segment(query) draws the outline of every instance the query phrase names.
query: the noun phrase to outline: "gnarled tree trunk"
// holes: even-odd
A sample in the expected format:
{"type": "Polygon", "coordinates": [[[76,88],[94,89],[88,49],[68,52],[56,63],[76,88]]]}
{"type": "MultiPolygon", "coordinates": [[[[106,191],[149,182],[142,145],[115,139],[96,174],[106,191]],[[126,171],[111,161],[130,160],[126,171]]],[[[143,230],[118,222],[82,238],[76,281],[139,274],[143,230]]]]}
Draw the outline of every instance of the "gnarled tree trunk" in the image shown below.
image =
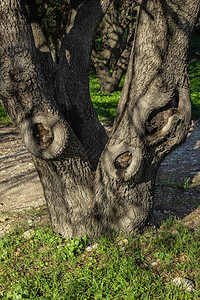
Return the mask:
{"type": "Polygon", "coordinates": [[[0,30],[0,57],[1,69],[0,98],[11,119],[20,131],[25,145],[31,153],[43,187],[50,218],[55,230],[68,237],[81,236],[85,234],[100,236],[121,231],[131,234],[143,229],[148,222],[152,212],[152,201],[154,184],[157,170],[161,162],[167,154],[183,142],[188,131],[190,120],[190,97],[187,67],[187,54],[190,36],[200,5],[198,0],[172,1],[157,0],[153,1],[141,1],[134,45],[132,49],[128,71],[110,139],[98,120],[90,98],[89,89],[89,63],[95,30],[109,5],[110,0],[71,1],[71,17],[61,47],[59,68],[55,67],[47,47],[44,42],[40,28],[29,23],[23,1],[17,0],[2,0],[0,4],[1,25],[0,30]]]}

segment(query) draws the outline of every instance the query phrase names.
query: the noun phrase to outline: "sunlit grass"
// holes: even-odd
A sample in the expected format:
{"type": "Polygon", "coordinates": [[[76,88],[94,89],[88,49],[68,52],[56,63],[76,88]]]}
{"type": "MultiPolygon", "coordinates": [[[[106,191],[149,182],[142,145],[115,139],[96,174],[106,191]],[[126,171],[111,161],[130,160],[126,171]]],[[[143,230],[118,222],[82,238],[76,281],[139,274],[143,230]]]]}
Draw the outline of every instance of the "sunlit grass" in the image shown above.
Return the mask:
{"type": "Polygon", "coordinates": [[[93,104],[96,110],[100,120],[103,123],[112,123],[116,114],[117,106],[120,98],[121,92],[123,85],[125,76],[123,77],[117,90],[117,91],[114,92],[110,94],[106,94],[106,93],[100,91],[100,86],[98,77],[94,74],[93,73],[90,77],[90,93],[93,104]]]}
{"type": "MultiPolygon", "coordinates": [[[[117,107],[120,97],[123,86],[125,75],[120,83],[120,85],[117,91],[111,94],[107,94],[100,91],[100,87],[98,78],[94,74],[90,76],[90,90],[92,101],[97,112],[101,122],[106,123],[113,122],[114,118],[116,114],[117,107]]],[[[190,87],[191,91],[192,111],[192,118],[195,119],[200,118],[200,62],[194,62],[189,64],[190,87]]]]}
{"type": "Polygon", "coordinates": [[[164,299],[199,299],[200,295],[199,287],[200,279],[199,258],[200,236],[200,230],[190,230],[180,226],[180,224],[169,219],[163,224],[159,230],[154,229],[136,237],[128,238],[122,235],[114,236],[96,241],[96,248],[87,251],[87,246],[95,244],[87,238],[68,240],[46,227],[40,228],[35,228],[30,232],[30,236],[25,236],[23,229],[5,235],[0,241],[0,259],[1,263],[0,276],[0,296],[4,299],[76,299],[164,299]],[[177,277],[188,278],[196,284],[195,290],[190,293],[172,284],[173,279],[177,277]]]}

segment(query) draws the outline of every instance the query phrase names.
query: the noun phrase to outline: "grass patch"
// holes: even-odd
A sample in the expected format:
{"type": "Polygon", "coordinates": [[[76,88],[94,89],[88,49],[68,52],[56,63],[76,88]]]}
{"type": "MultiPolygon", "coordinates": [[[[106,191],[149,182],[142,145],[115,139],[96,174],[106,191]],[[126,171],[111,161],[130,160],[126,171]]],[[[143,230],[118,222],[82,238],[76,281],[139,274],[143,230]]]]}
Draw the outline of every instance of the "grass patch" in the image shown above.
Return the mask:
{"type": "Polygon", "coordinates": [[[98,77],[94,74],[92,72],[92,75],[90,75],[90,93],[93,104],[101,122],[104,123],[112,123],[114,120],[114,116],[115,118],[117,108],[124,82],[125,76],[122,79],[119,85],[118,90],[110,94],[106,94],[106,93],[100,91],[100,86],[98,77]]]}
{"type": "MultiPolygon", "coordinates": [[[[102,123],[112,123],[116,114],[117,107],[120,97],[124,82],[125,76],[121,80],[119,87],[117,91],[111,94],[107,94],[100,91],[100,87],[98,78],[94,73],[90,77],[90,92],[92,101],[95,108],[98,114],[99,118],[102,123]]],[[[190,90],[191,90],[192,114],[192,119],[196,119],[200,118],[200,62],[199,61],[189,63],[190,90]]]]}
{"type": "Polygon", "coordinates": [[[183,227],[178,223],[170,219],[163,223],[160,230],[151,230],[142,235],[138,235],[137,238],[127,238],[123,236],[114,236],[110,239],[105,238],[98,241],[97,248],[86,251],[86,247],[91,244],[86,236],[81,239],[75,238],[71,240],[63,239],[59,234],[55,233],[48,227],[36,228],[30,232],[30,236],[25,236],[23,230],[10,233],[4,236],[0,241],[0,259],[1,263],[0,278],[0,296],[4,299],[87,299],[184,299],[199,299],[200,295],[199,289],[200,277],[199,263],[200,229],[193,231],[183,227]],[[189,293],[178,287],[173,285],[172,280],[176,277],[190,278],[196,285],[195,291],[189,293]],[[152,265],[153,261],[158,263],[152,265]]]}
{"type": "Polygon", "coordinates": [[[11,124],[11,122],[4,109],[2,105],[1,104],[0,102],[0,125],[4,125],[3,126],[11,124]]]}

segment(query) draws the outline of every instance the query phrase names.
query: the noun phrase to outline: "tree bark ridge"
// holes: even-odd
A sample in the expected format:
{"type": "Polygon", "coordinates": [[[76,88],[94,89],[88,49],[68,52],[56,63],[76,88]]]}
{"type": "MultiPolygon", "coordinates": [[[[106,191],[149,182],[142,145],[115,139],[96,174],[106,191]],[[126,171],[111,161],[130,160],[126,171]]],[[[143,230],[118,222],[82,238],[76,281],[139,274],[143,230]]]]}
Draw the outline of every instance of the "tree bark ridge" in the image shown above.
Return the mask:
{"type": "Polygon", "coordinates": [[[95,203],[98,222],[105,225],[104,230],[109,232],[109,226],[119,231],[124,223],[123,230],[127,233],[131,233],[137,228],[142,228],[145,222],[149,220],[152,210],[152,190],[154,186],[157,169],[165,156],[181,144],[185,139],[189,130],[191,111],[189,84],[187,69],[187,55],[190,35],[200,6],[196,1],[186,1],[181,4],[176,0],[172,6],[170,1],[163,1],[143,1],[140,7],[138,18],[137,32],[135,37],[135,41],[130,58],[129,66],[112,131],[111,136],[101,156],[96,173],[96,194],[95,203]],[[115,163],[119,156],[126,157],[129,152],[129,158],[126,168],[115,163]],[[134,226],[138,215],[142,216],[141,225],[134,226]],[[105,204],[107,198],[111,204],[110,209],[105,204]],[[179,44],[179,50],[176,52],[177,40],[179,44]],[[114,212],[111,207],[117,208],[114,212]],[[109,222],[109,213],[112,220],[109,222]],[[120,206],[125,215],[120,211],[120,206]],[[181,14],[177,13],[181,8],[181,14]],[[187,24],[187,31],[184,25],[187,24]],[[137,207],[137,212],[133,207],[137,207]]]}

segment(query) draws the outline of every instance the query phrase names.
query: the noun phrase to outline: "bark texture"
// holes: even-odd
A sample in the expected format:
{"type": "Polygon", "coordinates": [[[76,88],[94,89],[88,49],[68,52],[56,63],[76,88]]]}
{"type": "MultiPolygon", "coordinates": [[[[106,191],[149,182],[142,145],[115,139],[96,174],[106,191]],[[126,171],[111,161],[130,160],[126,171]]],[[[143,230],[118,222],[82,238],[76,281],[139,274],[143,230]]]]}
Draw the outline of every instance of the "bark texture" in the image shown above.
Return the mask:
{"type": "Polygon", "coordinates": [[[2,0],[0,4],[0,66],[1,70],[0,99],[14,124],[18,127],[27,148],[31,153],[43,187],[51,222],[55,230],[68,237],[81,236],[85,234],[100,236],[121,231],[131,234],[144,229],[151,215],[153,202],[153,190],[157,168],[166,155],[184,141],[189,127],[190,119],[190,98],[187,68],[187,54],[191,32],[200,8],[200,4],[198,0],[170,1],[159,0],[151,1],[140,1],[134,46],[132,50],[127,74],[112,132],[109,139],[94,110],[89,93],[89,64],[94,34],[103,16],[110,4],[110,0],[71,1],[71,14],[61,46],[59,67],[55,66],[38,24],[32,24],[22,0],[2,0]]]}
{"type": "Polygon", "coordinates": [[[189,83],[187,69],[187,53],[192,27],[199,8],[199,2],[193,1],[142,1],[134,45],[131,55],[127,75],[110,139],[103,152],[97,171],[96,198],[97,224],[98,230],[109,231],[124,231],[128,233],[132,233],[142,228],[149,219],[152,209],[152,192],[158,167],[167,154],[183,142],[189,129],[191,109],[189,83]]]}

